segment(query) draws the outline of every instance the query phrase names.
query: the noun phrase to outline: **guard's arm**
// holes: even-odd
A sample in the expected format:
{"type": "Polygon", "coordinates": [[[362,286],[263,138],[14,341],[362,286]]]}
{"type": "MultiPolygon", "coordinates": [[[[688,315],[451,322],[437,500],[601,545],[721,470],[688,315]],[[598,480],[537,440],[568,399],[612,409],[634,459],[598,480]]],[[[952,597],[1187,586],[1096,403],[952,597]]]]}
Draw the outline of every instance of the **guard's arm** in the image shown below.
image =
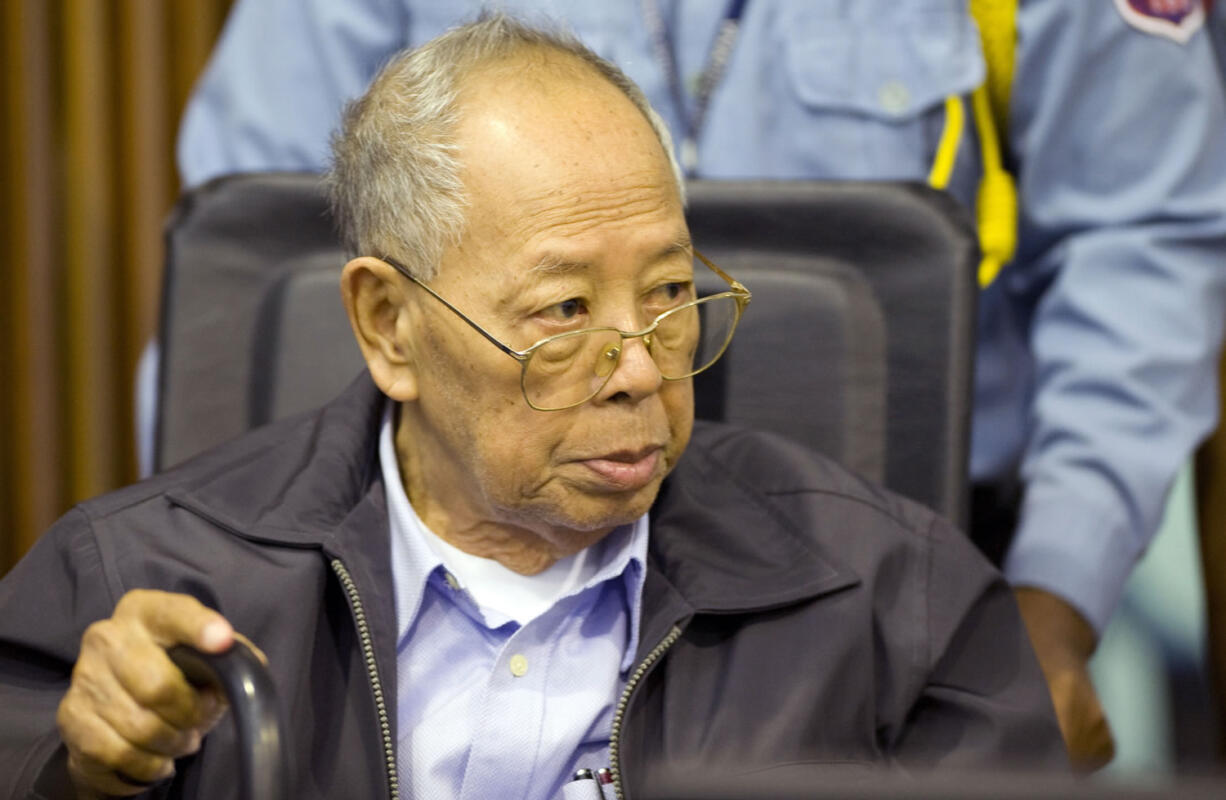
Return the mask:
{"type": "Polygon", "coordinates": [[[1089,653],[1080,619],[1098,636],[1106,625],[1133,565],[1156,531],[1172,479],[1199,440],[1212,429],[1217,411],[1216,367],[1226,312],[1226,138],[1226,93],[1204,29],[1193,31],[1185,42],[1143,31],[1127,22],[1117,3],[1067,3],[1060,0],[1023,0],[1018,14],[1019,49],[1010,120],[1010,144],[1017,161],[1021,206],[1020,251],[986,300],[1035,310],[1021,315],[1034,361],[1033,399],[1022,471],[1026,490],[1017,534],[1005,564],[1006,577],[1049,611],[1023,609],[1076,761],[1092,767],[1111,753],[1085,666],[1089,653]]]}

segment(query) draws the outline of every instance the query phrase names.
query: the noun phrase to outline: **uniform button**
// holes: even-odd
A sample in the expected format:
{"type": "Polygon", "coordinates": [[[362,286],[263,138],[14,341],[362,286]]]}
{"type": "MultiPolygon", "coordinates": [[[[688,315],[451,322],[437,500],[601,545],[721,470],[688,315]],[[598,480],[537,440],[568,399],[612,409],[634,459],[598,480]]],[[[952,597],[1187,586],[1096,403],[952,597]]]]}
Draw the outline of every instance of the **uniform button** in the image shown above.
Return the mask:
{"type": "Polygon", "coordinates": [[[908,109],[910,102],[910,96],[907,87],[901,82],[897,80],[889,80],[878,89],[878,100],[882,108],[892,114],[900,114],[908,109]]]}
{"type": "Polygon", "coordinates": [[[456,590],[461,589],[461,586],[457,578],[450,572],[444,572],[444,576],[447,583],[451,589],[456,590]]]}
{"type": "Polygon", "coordinates": [[[525,656],[521,654],[513,654],[509,660],[509,667],[513,676],[518,677],[525,675],[528,670],[528,662],[525,656]]]}

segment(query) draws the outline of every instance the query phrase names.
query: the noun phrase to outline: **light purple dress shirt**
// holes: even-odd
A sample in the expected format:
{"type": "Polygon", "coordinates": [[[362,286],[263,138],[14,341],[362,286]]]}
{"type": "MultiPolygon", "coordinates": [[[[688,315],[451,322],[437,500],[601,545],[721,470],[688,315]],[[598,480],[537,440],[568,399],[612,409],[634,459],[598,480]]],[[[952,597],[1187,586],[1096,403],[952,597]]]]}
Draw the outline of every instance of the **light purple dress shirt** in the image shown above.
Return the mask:
{"type": "Polygon", "coordinates": [[[439,548],[407,499],[395,453],[390,403],[380,436],[380,461],[387,493],[398,632],[397,655],[398,762],[403,796],[416,799],[504,800],[560,797],[561,787],[577,769],[606,767],[613,713],[637,647],[648,532],[647,516],[614,531],[590,549],[589,576],[524,625],[481,605],[444,564],[439,548]]]}

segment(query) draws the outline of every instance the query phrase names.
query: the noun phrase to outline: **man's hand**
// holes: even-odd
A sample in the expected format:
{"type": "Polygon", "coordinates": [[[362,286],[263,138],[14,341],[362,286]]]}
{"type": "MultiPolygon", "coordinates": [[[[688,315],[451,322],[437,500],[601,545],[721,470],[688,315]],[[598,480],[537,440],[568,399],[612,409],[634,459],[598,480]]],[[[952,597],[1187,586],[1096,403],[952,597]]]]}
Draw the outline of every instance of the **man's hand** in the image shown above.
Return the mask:
{"type": "Polygon", "coordinates": [[[111,618],[94,623],[85,631],[69,689],[58,708],[57,723],[68,752],[69,771],[82,796],[135,794],[174,774],[174,759],[196,752],[204,735],[214,727],[226,711],[223,696],[212,689],[194,689],[166,655],[166,647],[185,643],[212,654],[227,651],[237,635],[224,617],[189,596],[148,590],[135,590],[123,595],[111,618]]]}
{"type": "Polygon", "coordinates": [[[1074,768],[1090,771],[1103,767],[1114,757],[1114,744],[1111,732],[1089,674],[1088,663],[1096,645],[1096,637],[1092,627],[1075,609],[1060,597],[1038,588],[1021,587],[1014,590],[1021,613],[1050,691],[1060,727],[1074,768]]]}

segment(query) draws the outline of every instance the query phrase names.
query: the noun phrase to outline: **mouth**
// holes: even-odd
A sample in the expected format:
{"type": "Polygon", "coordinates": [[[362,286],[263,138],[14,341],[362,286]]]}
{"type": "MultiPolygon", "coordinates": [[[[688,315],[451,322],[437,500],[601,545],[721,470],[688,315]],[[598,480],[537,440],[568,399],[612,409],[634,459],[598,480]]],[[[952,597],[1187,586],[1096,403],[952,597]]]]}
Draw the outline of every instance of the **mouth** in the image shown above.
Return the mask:
{"type": "Polygon", "coordinates": [[[650,484],[658,475],[662,462],[662,447],[653,446],[634,451],[618,451],[578,461],[602,484],[615,491],[631,491],[640,489],[650,484]]]}

